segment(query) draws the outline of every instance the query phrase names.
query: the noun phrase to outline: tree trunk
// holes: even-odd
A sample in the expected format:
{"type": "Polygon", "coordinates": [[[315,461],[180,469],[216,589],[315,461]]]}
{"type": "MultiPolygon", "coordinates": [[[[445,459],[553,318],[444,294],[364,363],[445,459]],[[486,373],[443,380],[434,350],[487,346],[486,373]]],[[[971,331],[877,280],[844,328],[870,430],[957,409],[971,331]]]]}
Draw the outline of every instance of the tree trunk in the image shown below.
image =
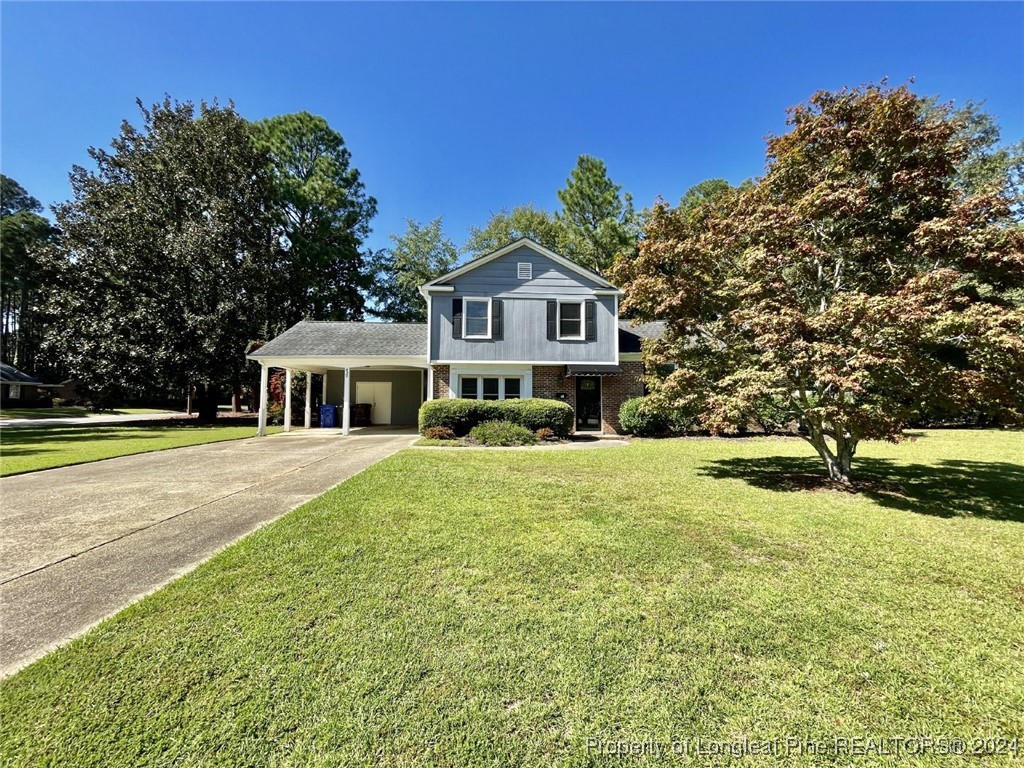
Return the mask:
{"type": "Polygon", "coordinates": [[[851,471],[852,465],[852,460],[856,450],[858,440],[851,436],[842,436],[836,442],[836,449],[834,450],[830,447],[824,433],[819,425],[807,423],[808,433],[807,439],[815,449],[825,464],[831,480],[848,484],[852,481],[851,471]]]}
{"type": "Polygon", "coordinates": [[[198,421],[202,423],[212,423],[216,420],[217,414],[217,409],[219,397],[216,388],[210,386],[204,383],[196,384],[194,402],[197,414],[198,421]]]}

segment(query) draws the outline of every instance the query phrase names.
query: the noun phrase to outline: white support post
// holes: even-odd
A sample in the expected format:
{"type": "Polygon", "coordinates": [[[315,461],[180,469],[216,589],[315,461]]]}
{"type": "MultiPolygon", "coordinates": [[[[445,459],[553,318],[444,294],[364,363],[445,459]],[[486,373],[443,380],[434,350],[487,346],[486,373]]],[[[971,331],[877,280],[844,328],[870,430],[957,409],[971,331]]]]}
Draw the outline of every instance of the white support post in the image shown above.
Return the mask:
{"type": "Polygon", "coordinates": [[[432,368],[427,368],[425,371],[427,381],[426,386],[426,399],[429,401],[434,399],[433,382],[433,373],[432,368]]]}
{"type": "Polygon", "coordinates": [[[328,374],[326,369],[322,375],[322,391],[321,404],[327,404],[328,394],[328,374]]]}
{"type": "Polygon", "coordinates": [[[285,396],[284,432],[289,432],[291,428],[292,414],[292,371],[289,367],[286,371],[285,396]]]}
{"type": "Polygon", "coordinates": [[[266,435],[268,396],[269,368],[265,363],[261,365],[261,373],[260,380],[261,384],[259,400],[258,430],[257,434],[260,438],[266,435]]]}
{"type": "Polygon", "coordinates": [[[344,370],[344,391],[343,402],[342,425],[342,435],[348,435],[350,431],[350,381],[351,377],[350,372],[350,368],[346,367],[344,370]]]}
{"type": "Polygon", "coordinates": [[[306,371],[306,378],[305,400],[304,415],[304,428],[308,430],[311,428],[312,411],[312,405],[311,401],[312,395],[312,372],[306,371]]]}

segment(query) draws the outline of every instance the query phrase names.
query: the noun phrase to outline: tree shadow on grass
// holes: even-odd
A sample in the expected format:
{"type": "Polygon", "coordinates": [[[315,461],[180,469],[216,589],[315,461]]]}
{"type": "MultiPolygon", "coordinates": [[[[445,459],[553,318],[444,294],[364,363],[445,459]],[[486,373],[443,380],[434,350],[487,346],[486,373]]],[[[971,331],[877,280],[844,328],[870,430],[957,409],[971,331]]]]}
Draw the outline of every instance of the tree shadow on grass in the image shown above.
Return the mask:
{"type": "Polygon", "coordinates": [[[136,424],[121,426],[82,426],[25,428],[5,429],[0,440],[0,453],[10,457],[20,457],[62,450],[82,444],[129,440],[138,443],[145,441],[159,442],[179,432],[181,426],[197,429],[211,429],[210,425],[191,424],[185,425],[165,425],[140,427],[136,424]]]}
{"type": "Polygon", "coordinates": [[[935,464],[900,464],[888,459],[858,458],[854,464],[854,482],[850,488],[830,481],[821,463],[814,458],[768,457],[759,459],[734,458],[714,461],[700,470],[702,474],[716,478],[741,479],[755,487],[782,492],[811,491],[829,491],[861,494],[886,507],[946,518],[967,516],[1024,523],[1024,465],[1007,462],[984,462],[960,460],[942,460],[935,464]]]}

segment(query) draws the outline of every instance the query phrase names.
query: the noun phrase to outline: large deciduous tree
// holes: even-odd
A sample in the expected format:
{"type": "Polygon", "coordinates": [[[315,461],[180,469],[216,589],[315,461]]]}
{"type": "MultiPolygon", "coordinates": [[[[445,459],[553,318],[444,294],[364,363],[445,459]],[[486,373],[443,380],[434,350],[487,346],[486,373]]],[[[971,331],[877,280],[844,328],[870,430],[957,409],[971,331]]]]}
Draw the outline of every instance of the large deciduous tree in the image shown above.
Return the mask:
{"type": "Polygon", "coordinates": [[[47,219],[40,215],[43,206],[16,181],[0,174],[0,252],[2,256],[2,268],[0,272],[0,311],[2,315],[2,334],[0,344],[4,361],[30,372],[35,370],[41,331],[39,319],[41,295],[52,278],[50,250],[46,247],[55,239],[56,231],[47,219]]]}
{"type": "Polygon", "coordinates": [[[704,424],[715,432],[735,429],[754,419],[780,424],[796,421],[834,480],[848,482],[858,444],[865,439],[900,440],[904,425],[937,407],[947,414],[973,409],[1020,421],[1024,394],[1024,312],[1012,298],[1024,283],[1024,231],[1015,220],[1005,184],[964,185],[962,171],[971,158],[970,131],[950,108],[932,108],[905,87],[868,86],[818,94],[790,111],[791,132],[768,140],[766,174],[755,186],[689,212],[659,207],[652,213],[637,258],[619,261],[616,276],[627,292],[624,304],[644,319],[668,319],[668,337],[650,350],[651,362],[675,362],[680,367],[663,382],[652,381],[656,398],[667,404],[699,406],[704,424]]]}
{"type": "Polygon", "coordinates": [[[303,112],[264,119],[254,124],[253,133],[257,147],[267,153],[270,159],[278,220],[284,253],[282,283],[286,290],[286,303],[277,325],[287,327],[302,319],[344,320],[361,319],[363,310],[363,292],[368,288],[370,279],[363,251],[364,242],[369,234],[369,223],[376,212],[376,201],[367,195],[341,134],[331,128],[324,118],[303,112]]]}
{"type": "Polygon", "coordinates": [[[458,261],[458,248],[443,232],[442,218],[440,217],[424,225],[409,218],[406,231],[400,235],[389,235],[394,245],[375,254],[372,265],[376,277],[369,294],[374,305],[370,310],[375,316],[396,322],[426,322],[426,303],[418,290],[419,286],[455,268],[458,261]]]}
{"type": "Polygon", "coordinates": [[[518,206],[493,214],[484,228],[471,227],[469,239],[464,249],[472,258],[490,253],[522,238],[529,238],[541,245],[557,252],[562,252],[565,239],[565,230],[554,214],[536,207],[532,204],[518,206]]]}
{"type": "Polygon", "coordinates": [[[565,255],[601,275],[608,270],[617,256],[632,251],[636,244],[639,233],[631,196],[627,193],[623,196],[620,186],[613,183],[608,176],[606,164],[601,160],[587,155],[580,155],[566,183],[566,187],[556,193],[564,209],[556,215],[564,230],[561,243],[565,255]]]}
{"type": "Polygon", "coordinates": [[[55,208],[67,262],[55,294],[49,342],[51,356],[60,356],[86,395],[100,405],[131,397],[180,394],[194,385],[200,417],[214,418],[219,395],[237,390],[246,368],[244,353],[248,341],[262,336],[280,301],[279,251],[272,212],[273,193],[266,154],[255,148],[250,127],[231,106],[179,103],[168,98],[148,110],[139,102],[143,122],[139,129],[125,120],[110,150],[89,149],[96,170],[76,166],[70,175],[74,200],[55,208]]]}

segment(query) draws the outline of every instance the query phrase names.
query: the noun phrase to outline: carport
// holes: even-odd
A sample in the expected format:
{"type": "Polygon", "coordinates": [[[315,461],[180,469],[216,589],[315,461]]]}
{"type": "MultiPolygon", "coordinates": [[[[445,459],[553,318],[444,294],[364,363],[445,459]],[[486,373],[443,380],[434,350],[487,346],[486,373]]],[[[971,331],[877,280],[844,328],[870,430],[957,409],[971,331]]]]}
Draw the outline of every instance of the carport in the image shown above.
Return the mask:
{"type": "Polygon", "coordinates": [[[304,407],[304,427],[312,426],[312,374],[322,375],[321,402],[340,406],[342,434],[349,434],[352,424],[352,405],[358,403],[368,403],[371,423],[378,425],[415,424],[420,404],[426,399],[428,370],[426,324],[379,323],[302,321],[247,356],[261,364],[261,375],[258,436],[266,434],[270,369],[276,368],[285,370],[284,429],[290,431],[293,408],[291,389],[293,372],[307,373],[304,407]]]}

